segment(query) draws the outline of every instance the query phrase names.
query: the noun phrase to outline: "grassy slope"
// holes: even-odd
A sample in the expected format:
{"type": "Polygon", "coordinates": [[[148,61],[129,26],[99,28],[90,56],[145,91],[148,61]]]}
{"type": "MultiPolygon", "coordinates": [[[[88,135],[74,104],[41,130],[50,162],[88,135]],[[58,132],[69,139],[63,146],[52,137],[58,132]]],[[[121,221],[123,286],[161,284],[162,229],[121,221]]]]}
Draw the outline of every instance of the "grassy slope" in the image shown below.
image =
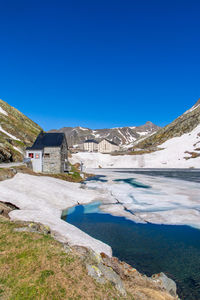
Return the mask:
{"type": "MultiPolygon", "coordinates": [[[[87,275],[87,273],[79,257],[72,252],[65,253],[61,244],[56,241],[50,236],[36,233],[22,232],[14,232],[13,229],[20,226],[0,217],[0,280],[0,299],[19,300],[51,299],[55,300],[60,299],[124,299],[117,295],[116,290],[110,284],[100,285],[87,275]]],[[[129,297],[126,299],[133,299],[133,297],[129,297]]]]}
{"type": "Polygon", "coordinates": [[[0,300],[7,300],[62,300],[90,299],[97,300],[115,300],[119,299],[136,300],[171,300],[175,299],[155,285],[150,284],[146,281],[145,277],[136,272],[137,276],[124,280],[127,293],[127,297],[122,297],[110,282],[101,285],[88,275],[84,264],[77,252],[73,249],[66,253],[64,250],[63,245],[56,241],[49,235],[27,232],[17,232],[13,229],[27,225],[22,223],[16,223],[12,222],[0,215],[0,300]]]}
{"type": "Polygon", "coordinates": [[[22,150],[27,146],[32,145],[36,137],[42,129],[42,128],[23,114],[19,111],[2,100],[0,98],[0,105],[3,110],[7,112],[8,116],[0,113],[0,124],[5,131],[11,134],[20,140],[20,141],[15,140],[9,137],[5,134],[0,131],[0,161],[7,161],[11,160],[15,161],[19,160],[23,157],[19,152],[15,150],[13,146],[14,146],[22,150]]]}

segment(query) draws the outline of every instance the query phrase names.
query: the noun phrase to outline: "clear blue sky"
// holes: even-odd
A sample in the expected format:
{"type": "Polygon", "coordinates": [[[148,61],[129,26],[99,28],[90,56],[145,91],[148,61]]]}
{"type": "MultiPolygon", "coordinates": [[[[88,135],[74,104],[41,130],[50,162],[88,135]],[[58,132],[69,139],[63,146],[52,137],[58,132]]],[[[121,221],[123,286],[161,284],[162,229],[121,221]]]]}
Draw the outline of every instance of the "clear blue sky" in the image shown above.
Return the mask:
{"type": "Polygon", "coordinates": [[[101,128],[121,126],[140,125],[149,120],[162,126],[170,122],[194,104],[200,96],[200,0],[195,0],[89,0],[39,0],[9,0],[5,1],[0,0],[0,98],[17,108],[42,126],[45,130],[67,126],[85,126],[93,128],[101,128]]]}

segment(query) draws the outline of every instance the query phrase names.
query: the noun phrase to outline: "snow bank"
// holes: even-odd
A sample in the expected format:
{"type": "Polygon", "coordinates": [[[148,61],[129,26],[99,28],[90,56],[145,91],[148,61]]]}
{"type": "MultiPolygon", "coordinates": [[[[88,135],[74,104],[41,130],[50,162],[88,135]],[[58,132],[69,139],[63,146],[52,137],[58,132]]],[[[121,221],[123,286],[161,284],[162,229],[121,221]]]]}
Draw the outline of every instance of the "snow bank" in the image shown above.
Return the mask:
{"type": "Polygon", "coordinates": [[[95,201],[97,197],[101,197],[101,193],[92,190],[82,189],[80,184],[67,182],[55,178],[47,177],[34,176],[23,174],[17,174],[14,178],[0,182],[1,201],[5,202],[9,202],[20,208],[20,210],[15,210],[10,213],[11,220],[17,220],[39,222],[49,226],[57,239],[62,242],[68,243],[71,245],[78,245],[92,248],[95,252],[104,252],[110,256],[112,252],[110,247],[102,242],[91,237],[74,226],[69,224],[61,219],[62,211],[79,203],[83,204],[88,202],[95,201]]]}
{"type": "Polygon", "coordinates": [[[190,156],[184,151],[194,151],[195,148],[200,147],[200,136],[197,134],[200,133],[200,124],[192,132],[185,134],[180,137],[176,137],[169,140],[158,147],[165,149],[148,154],[142,155],[134,155],[112,156],[108,154],[94,153],[81,153],[73,154],[70,162],[74,163],[82,161],[86,168],[98,168],[99,166],[103,168],[200,168],[200,157],[188,159],[188,161],[184,158],[190,156]],[[197,144],[197,146],[194,145],[197,144]]]}

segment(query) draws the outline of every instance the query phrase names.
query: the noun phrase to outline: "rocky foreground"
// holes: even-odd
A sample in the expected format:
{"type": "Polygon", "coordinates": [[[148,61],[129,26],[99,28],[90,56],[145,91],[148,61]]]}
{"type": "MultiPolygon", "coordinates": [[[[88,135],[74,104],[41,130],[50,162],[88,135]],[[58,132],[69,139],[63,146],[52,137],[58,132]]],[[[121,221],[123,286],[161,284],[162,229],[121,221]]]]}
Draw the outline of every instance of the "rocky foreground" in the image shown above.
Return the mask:
{"type": "Polygon", "coordinates": [[[16,208],[9,204],[0,203],[0,228],[1,252],[0,267],[3,271],[0,276],[0,299],[83,299],[133,299],[144,300],[148,299],[165,300],[179,299],[176,293],[176,284],[163,273],[155,275],[150,278],[139,273],[136,269],[114,257],[110,257],[103,252],[99,254],[90,248],[78,246],[70,246],[66,243],[59,243],[54,240],[54,233],[49,227],[38,223],[18,222],[12,222],[7,219],[10,212],[16,208]]]}

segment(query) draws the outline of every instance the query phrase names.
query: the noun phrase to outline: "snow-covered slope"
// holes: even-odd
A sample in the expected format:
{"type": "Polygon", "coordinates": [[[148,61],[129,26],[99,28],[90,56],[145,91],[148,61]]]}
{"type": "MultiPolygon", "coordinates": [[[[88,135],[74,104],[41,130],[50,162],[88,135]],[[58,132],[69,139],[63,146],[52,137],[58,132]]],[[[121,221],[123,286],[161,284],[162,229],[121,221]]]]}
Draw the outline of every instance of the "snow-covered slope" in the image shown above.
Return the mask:
{"type": "MultiPolygon", "coordinates": [[[[175,137],[179,137],[187,133],[189,133],[194,129],[200,124],[200,98],[193,107],[188,110],[175,120],[171,123],[163,128],[159,129],[156,133],[147,138],[143,139],[143,141],[138,143],[134,148],[139,148],[139,149],[155,151],[158,147],[160,148],[163,143],[175,137]]],[[[186,147],[185,150],[187,150],[186,147]]]]}
{"type": "Polygon", "coordinates": [[[5,161],[15,161],[19,160],[23,157],[22,154],[25,146],[31,145],[34,141],[36,137],[42,129],[35,123],[20,112],[19,111],[2,100],[0,100],[0,162],[5,161]]]}
{"type": "Polygon", "coordinates": [[[73,163],[82,161],[87,168],[96,168],[100,167],[105,168],[200,168],[200,125],[199,125],[190,132],[184,134],[179,137],[175,137],[167,141],[160,146],[161,150],[153,152],[149,154],[139,155],[122,155],[114,156],[106,154],[96,153],[78,153],[73,155],[71,160],[73,163]]]}
{"type": "Polygon", "coordinates": [[[86,139],[94,139],[98,141],[104,138],[106,138],[116,143],[121,146],[123,146],[126,148],[133,146],[135,142],[146,136],[156,132],[156,131],[161,128],[149,121],[144,125],[136,127],[120,127],[108,129],[99,129],[93,130],[88,128],[78,127],[72,128],[74,127],[65,127],[58,130],[51,130],[51,132],[64,132],[67,138],[69,146],[72,146],[83,143],[86,139]]]}

